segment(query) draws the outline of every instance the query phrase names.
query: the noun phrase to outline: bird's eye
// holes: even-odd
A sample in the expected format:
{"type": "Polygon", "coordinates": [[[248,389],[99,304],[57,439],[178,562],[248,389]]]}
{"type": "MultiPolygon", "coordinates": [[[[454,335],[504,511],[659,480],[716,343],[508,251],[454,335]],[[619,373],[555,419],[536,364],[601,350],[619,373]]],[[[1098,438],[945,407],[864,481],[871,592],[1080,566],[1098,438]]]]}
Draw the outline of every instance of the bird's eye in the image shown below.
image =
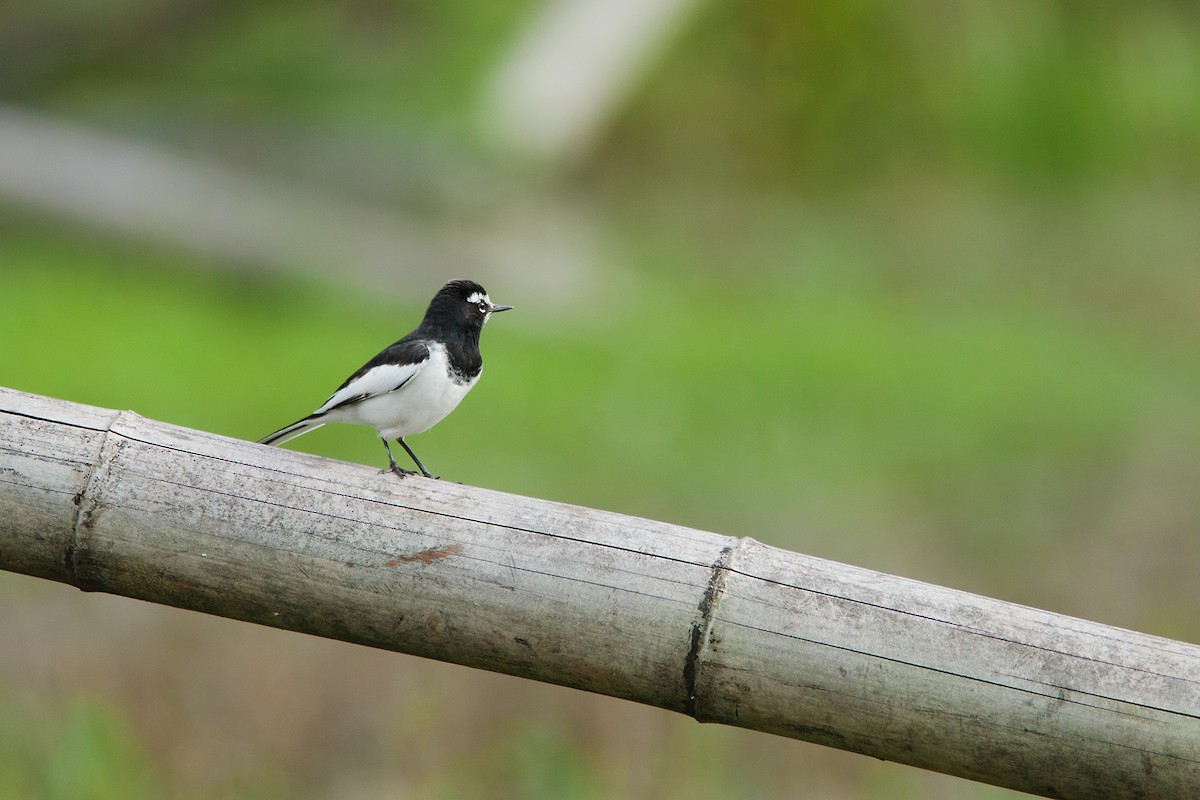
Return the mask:
{"type": "Polygon", "coordinates": [[[477,307],[481,314],[486,314],[488,310],[488,307],[486,303],[481,301],[477,307]]]}

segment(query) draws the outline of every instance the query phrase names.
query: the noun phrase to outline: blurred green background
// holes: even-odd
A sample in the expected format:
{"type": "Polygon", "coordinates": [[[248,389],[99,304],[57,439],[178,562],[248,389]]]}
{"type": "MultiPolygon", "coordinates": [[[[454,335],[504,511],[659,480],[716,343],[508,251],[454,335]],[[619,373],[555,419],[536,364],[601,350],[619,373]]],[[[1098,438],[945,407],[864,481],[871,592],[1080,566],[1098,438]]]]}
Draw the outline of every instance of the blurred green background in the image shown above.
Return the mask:
{"type": "MultiPolygon", "coordinates": [[[[1169,637],[1200,641],[1200,223],[1200,9],[1181,2],[839,3],[681,3],[581,133],[556,145],[495,122],[517,105],[498,80],[555,3],[356,2],[70,2],[0,6],[0,384],[253,440],[310,411],[361,361],[411,328],[443,279],[474,276],[515,307],[484,334],[487,377],[450,419],[412,443],[433,471],[466,483],[668,520],[1169,637]],[[113,143],[187,169],[170,173],[155,195],[103,147],[113,143]],[[38,150],[59,127],[101,138],[62,140],[77,160],[38,150]],[[237,177],[197,200],[194,186],[215,174],[237,177]],[[296,195],[312,200],[302,221],[287,215],[296,195]],[[369,255],[362,231],[390,245],[369,255]]],[[[992,800],[1010,792],[767,735],[709,726],[629,703],[0,574],[0,798],[810,798],[992,800]]],[[[384,454],[369,429],[328,427],[294,443],[302,449],[381,468],[384,454]]]]}

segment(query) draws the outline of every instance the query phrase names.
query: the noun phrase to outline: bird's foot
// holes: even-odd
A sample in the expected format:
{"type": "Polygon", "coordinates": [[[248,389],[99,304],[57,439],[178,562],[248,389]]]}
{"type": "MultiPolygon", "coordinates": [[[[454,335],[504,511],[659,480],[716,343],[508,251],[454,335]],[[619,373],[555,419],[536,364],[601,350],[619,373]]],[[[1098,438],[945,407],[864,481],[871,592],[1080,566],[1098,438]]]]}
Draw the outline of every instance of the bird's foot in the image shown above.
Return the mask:
{"type": "Polygon", "coordinates": [[[393,474],[402,479],[410,475],[414,475],[419,474],[414,471],[403,469],[395,465],[393,465],[388,468],[380,470],[380,474],[393,474]]]}

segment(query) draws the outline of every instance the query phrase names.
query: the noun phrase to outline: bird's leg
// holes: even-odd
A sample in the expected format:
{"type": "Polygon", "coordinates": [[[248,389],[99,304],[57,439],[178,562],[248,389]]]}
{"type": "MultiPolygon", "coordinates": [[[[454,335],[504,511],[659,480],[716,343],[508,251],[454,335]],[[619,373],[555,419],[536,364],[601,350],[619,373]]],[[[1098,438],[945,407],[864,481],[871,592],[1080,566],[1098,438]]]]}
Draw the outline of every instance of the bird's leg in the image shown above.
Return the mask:
{"type": "Polygon", "coordinates": [[[402,437],[397,439],[397,441],[405,450],[412,459],[423,475],[428,478],[434,478],[435,476],[431,475],[402,437]]]}
{"type": "Polygon", "coordinates": [[[383,443],[389,460],[389,469],[383,472],[389,471],[401,478],[416,473],[412,471],[403,469],[398,466],[393,457],[387,439],[380,437],[383,443]]]}

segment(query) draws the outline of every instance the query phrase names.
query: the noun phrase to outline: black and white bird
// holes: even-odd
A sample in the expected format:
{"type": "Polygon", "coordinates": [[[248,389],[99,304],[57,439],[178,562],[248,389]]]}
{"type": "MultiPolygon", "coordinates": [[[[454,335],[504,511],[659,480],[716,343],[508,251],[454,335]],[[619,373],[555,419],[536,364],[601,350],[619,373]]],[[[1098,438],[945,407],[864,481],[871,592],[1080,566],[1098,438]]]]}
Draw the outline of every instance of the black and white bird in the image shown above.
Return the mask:
{"type": "Polygon", "coordinates": [[[510,310],[512,306],[493,304],[484,288],[471,280],[454,280],[445,284],[433,298],[418,328],[383,350],[352,374],[315,412],[259,440],[262,444],[279,445],[328,423],[350,423],[374,426],[385,446],[391,471],[399,477],[416,473],[398,467],[387,442],[393,438],[402,446],[425,477],[433,477],[403,438],[426,431],[447,416],[478,381],[483,366],[479,345],[480,333],[492,314],[510,310]]]}

